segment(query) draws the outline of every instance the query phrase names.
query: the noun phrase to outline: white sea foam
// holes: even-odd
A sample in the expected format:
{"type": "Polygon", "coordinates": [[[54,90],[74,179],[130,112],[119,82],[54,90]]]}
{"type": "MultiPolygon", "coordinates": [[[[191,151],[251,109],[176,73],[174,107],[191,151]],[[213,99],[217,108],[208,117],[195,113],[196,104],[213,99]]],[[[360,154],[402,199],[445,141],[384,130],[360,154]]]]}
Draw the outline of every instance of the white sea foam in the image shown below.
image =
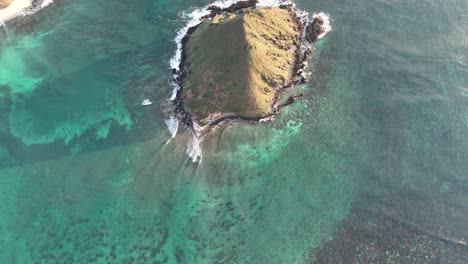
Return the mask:
{"type": "Polygon", "coordinates": [[[141,104],[141,105],[146,106],[154,104],[148,99],[144,99],[141,104]]]}
{"type": "Polygon", "coordinates": [[[174,87],[172,93],[171,98],[170,96],[170,101],[172,101],[176,99],[178,90],[179,90],[179,87],[177,83],[173,81],[170,83],[172,84],[170,85],[174,87]]]}
{"type": "Polygon", "coordinates": [[[1,10],[0,11],[0,22],[5,22],[19,16],[22,16],[31,15],[54,2],[52,1],[54,0],[44,0],[39,7],[31,8],[33,0],[14,0],[9,6],[1,10]]]}
{"type": "Polygon", "coordinates": [[[330,22],[330,15],[326,13],[322,12],[318,12],[320,13],[316,13],[313,15],[313,19],[317,18],[317,17],[321,18],[324,22],[323,26],[322,27],[323,33],[318,36],[317,39],[320,39],[324,37],[328,32],[332,31],[332,28],[330,22]]]}
{"type": "Polygon", "coordinates": [[[191,138],[189,139],[187,149],[187,154],[192,160],[192,162],[201,163],[202,161],[202,153],[201,144],[204,138],[200,136],[200,133],[201,129],[195,122],[194,125],[191,138]]]}
{"type": "Polygon", "coordinates": [[[261,1],[258,2],[257,6],[265,6],[267,7],[272,6],[278,6],[282,4],[292,4],[292,2],[290,1],[273,0],[272,0],[265,0],[261,1]]]}
{"type": "Polygon", "coordinates": [[[171,138],[174,138],[176,135],[178,131],[179,122],[177,118],[173,116],[170,116],[169,118],[165,120],[165,123],[168,128],[168,129],[171,134],[171,138]]]}
{"type": "Polygon", "coordinates": [[[9,5],[5,8],[1,10],[0,11],[0,22],[4,22],[9,20],[17,16],[22,14],[24,10],[32,5],[32,0],[15,0],[9,5]]]}

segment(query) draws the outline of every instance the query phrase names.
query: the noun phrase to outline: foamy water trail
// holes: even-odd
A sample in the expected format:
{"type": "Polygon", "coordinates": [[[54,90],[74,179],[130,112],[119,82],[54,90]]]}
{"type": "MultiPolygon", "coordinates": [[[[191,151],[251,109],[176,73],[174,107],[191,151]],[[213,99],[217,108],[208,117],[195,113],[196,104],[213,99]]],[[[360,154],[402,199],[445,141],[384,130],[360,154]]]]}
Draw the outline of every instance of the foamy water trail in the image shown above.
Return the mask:
{"type": "Polygon", "coordinates": [[[0,11],[0,20],[1,22],[5,22],[18,16],[24,13],[24,10],[32,5],[32,0],[15,0],[9,5],[5,8],[1,10],[0,11]]]}
{"type": "Polygon", "coordinates": [[[8,35],[8,29],[6,25],[2,20],[0,23],[0,28],[3,32],[4,36],[7,37],[8,35]]]}
{"type": "Polygon", "coordinates": [[[170,116],[168,119],[164,120],[166,125],[167,126],[169,131],[171,135],[171,138],[174,138],[176,135],[178,131],[179,122],[177,118],[173,116],[170,116]]]}
{"type": "Polygon", "coordinates": [[[24,16],[31,15],[49,5],[54,2],[52,1],[54,0],[45,0],[39,5],[35,5],[33,0],[14,0],[8,7],[1,10],[0,11],[0,22],[5,22],[19,16],[24,16]]]}
{"type": "Polygon", "coordinates": [[[328,33],[333,30],[332,29],[330,22],[330,15],[326,13],[322,12],[318,12],[320,13],[314,13],[313,15],[313,19],[318,18],[323,19],[321,20],[325,22],[324,23],[322,27],[323,33],[318,36],[317,35],[317,39],[321,39],[322,38],[328,33]]]}

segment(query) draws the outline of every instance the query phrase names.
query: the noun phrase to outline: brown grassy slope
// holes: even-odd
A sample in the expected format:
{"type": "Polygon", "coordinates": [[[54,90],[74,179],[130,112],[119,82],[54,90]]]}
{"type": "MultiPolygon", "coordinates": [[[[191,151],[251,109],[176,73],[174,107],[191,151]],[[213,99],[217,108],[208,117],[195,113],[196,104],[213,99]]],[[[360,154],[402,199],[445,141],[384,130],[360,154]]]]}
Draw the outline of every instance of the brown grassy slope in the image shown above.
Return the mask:
{"type": "Polygon", "coordinates": [[[274,7],[272,8],[261,8],[247,13],[244,17],[244,28],[250,49],[249,60],[249,67],[250,75],[249,86],[255,100],[257,108],[262,112],[266,112],[271,105],[276,90],[283,87],[288,84],[292,77],[295,61],[295,55],[297,48],[300,44],[300,26],[291,11],[274,7]]]}
{"type": "Polygon", "coordinates": [[[214,113],[237,113],[249,116],[258,116],[266,114],[273,101],[274,94],[277,89],[283,87],[291,78],[295,60],[296,44],[299,44],[300,34],[299,29],[293,14],[288,11],[276,7],[274,8],[261,8],[250,11],[243,15],[234,16],[224,19],[216,17],[211,21],[205,21],[193,34],[188,43],[188,76],[183,95],[187,107],[197,120],[201,120],[214,113]]]}
{"type": "Polygon", "coordinates": [[[9,6],[9,4],[13,2],[13,0],[0,0],[0,9],[3,9],[9,6]]]}

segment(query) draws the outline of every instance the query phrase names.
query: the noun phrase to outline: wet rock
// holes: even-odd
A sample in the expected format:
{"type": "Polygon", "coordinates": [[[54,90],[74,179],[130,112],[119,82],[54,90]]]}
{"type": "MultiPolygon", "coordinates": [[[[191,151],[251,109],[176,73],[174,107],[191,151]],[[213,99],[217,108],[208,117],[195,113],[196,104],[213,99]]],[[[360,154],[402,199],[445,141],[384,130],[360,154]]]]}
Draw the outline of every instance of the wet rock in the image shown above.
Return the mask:
{"type": "Polygon", "coordinates": [[[294,97],[290,96],[292,97],[289,97],[287,101],[286,101],[284,105],[286,105],[284,106],[290,105],[294,103],[294,97]]]}
{"type": "Polygon", "coordinates": [[[240,1],[222,10],[225,12],[234,12],[239,10],[242,9],[253,7],[255,7],[258,2],[258,0],[249,0],[245,1],[240,1]]]}
{"type": "Polygon", "coordinates": [[[322,17],[317,16],[312,23],[307,26],[306,31],[306,37],[309,42],[315,42],[321,34],[325,32],[325,27],[324,29],[325,22],[322,17]]]}
{"type": "Polygon", "coordinates": [[[287,10],[291,10],[293,9],[293,5],[291,4],[281,4],[279,7],[279,8],[287,10]]]}
{"type": "Polygon", "coordinates": [[[223,9],[221,7],[213,5],[214,6],[210,6],[206,9],[209,11],[211,11],[210,14],[209,14],[205,16],[201,18],[203,19],[212,18],[216,16],[217,15],[221,14],[223,11],[223,9]]]}

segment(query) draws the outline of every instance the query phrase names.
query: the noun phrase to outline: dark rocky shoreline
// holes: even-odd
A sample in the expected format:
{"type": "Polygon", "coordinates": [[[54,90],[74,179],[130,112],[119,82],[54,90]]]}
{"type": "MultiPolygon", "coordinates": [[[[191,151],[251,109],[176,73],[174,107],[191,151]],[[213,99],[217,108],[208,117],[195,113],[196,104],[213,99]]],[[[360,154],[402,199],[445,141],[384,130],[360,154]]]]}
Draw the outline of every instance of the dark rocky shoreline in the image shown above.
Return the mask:
{"type": "MultiPolygon", "coordinates": [[[[275,92],[274,100],[271,106],[271,110],[268,114],[260,116],[245,116],[240,114],[230,113],[226,113],[206,124],[203,128],[210,128],[227,120],[238,120],[258,122],[271,118],[279,113],[282,107],[293,104],[299,98],[303,96],[302,94],[291,96],[283,103],[279,104],[282,94],[287,90],[298,84],[306,83],[308,80],[304,71],[312,53],[312,48],[311,44],[317,40],[317,36],[323,33],[323,27],[324,21],[316,17],[312,23],[305,21],[299,16],[296,8],[291,3],[278,6],[282,9],[287,9],[294,13],[300,27],[300,31],[302,32],[304,41],[297,46],[295,57],[295,65],[292,78],[286,86],[282,87],[275,92]]],[[[210,19],[222,13],[234,13],[238,14],[250,9],[256,8],[257,0],[249,0],[245,1],[240,1],[226,8],[222,8],[214,5],[207,8],[211,13],[203,17],[200,23],[188,29],[181,42],[182,46],[181,60],[179,66],[179,70],[173,68],[174,81],[180,87],[173,102],[175,115],[185,126],[194,131],[194,121],[190,112],[186,109],[182,95],[187,76],[188,74],[186,70],[188,63],[187,44],[191,36],[196,30],[206,19],[210,19]]]]}

